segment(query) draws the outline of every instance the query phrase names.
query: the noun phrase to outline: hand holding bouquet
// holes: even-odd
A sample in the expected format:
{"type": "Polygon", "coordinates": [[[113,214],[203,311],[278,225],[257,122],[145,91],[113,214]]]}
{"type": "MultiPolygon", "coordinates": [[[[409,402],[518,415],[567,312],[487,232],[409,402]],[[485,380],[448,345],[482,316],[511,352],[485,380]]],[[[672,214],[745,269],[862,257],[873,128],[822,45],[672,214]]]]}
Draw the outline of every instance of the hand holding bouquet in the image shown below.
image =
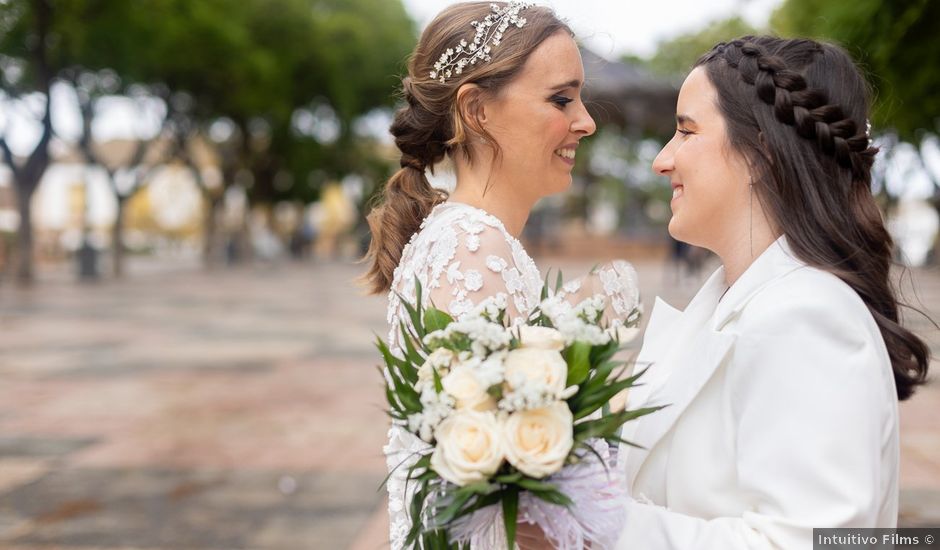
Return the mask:
{"type": "MultiPolygon", "coordinates": [[[[410,508],[412,527],[406,543],[414,548],[494,548],[504,542],[512,549],[518,520],[536,524],[557,548],[581,549],[590,540],[596,549],[615,542],[622,520],[625,496],[617,468],[612,468],[611,444],[627,443],[618,436],[623,423],[661,408],[610,412],[609,400],[634,384],[642,373],[621,379],[624,365],[613,359],[620,347],[616,336],[618,326],[603,326],[604,298],[598,295],[573,306],[544,287],[541,304],[522,325],[508,326],[505,295],[499,294],[479,304],[473,311],[455,320],[437,308],[422,308],[420,284],[416,290],[416,306],[402,300],[410,318],[399,327],[400,354],[394,354],[380,338],[377,343],[385,363],[386,394],[391,417],[430,445],[408,470],[408,482],[413,484],[410,508]]],[[[636,310],[626,319],[626,327],[637,325],[640,313],[636,310]]]]}

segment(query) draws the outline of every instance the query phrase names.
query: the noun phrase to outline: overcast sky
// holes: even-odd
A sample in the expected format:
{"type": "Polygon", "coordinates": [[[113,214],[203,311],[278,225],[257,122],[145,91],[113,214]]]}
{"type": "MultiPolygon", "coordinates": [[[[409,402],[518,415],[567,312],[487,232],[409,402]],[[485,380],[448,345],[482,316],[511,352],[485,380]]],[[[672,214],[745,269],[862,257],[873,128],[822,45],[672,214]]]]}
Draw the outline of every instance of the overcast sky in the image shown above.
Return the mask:
{"type": "MultiPolygon", "coordinates": [[[[535,3],[552,7],[560,17],[568,21],[583,42],[595,52],[606,57],[617,57],[625,52],[647,57],[653,53],[659,41],[702,28],[708,23],[738,14],[754,26],[763,26],[774,9],[781,4],[781,0],[544,0],[535,3]]],[[[407,10],[423,28],[440,10],[454,2],[442,0],[403,0],[407,10]]]]}

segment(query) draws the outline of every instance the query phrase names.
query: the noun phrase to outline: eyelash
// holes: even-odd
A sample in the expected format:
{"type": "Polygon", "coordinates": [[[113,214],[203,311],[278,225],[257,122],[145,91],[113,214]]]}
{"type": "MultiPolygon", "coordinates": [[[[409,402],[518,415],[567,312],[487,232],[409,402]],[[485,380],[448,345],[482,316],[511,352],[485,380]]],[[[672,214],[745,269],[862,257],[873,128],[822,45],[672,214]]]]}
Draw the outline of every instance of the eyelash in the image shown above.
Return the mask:
{"type": "Polygon", "coordinates": [[[573,99],[563,96],[559,95],[554,95],[549,99],[554,103],[561,108],[565,107],[570,103],[574,101],[573,99]]]}
{"type": "Polygon", "coordinates": [[[694,132],[686,130],[681,129],[677,129],[677,132],[686,136],[694,134],[694,132]]]}

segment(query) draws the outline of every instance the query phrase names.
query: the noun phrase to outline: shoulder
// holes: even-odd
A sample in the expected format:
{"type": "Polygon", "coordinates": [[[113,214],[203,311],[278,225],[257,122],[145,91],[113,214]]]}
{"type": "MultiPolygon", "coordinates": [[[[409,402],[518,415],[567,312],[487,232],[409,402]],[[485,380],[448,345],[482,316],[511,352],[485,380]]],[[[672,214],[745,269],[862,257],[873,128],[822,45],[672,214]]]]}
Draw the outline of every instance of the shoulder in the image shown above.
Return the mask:
{"type": "Polygon", "coordinates": [[[822,370],[844,373],[861,365],[880,370],[886,367],[890,370],[890,360],[879,329],[863,300],[849,285],[831,273],[809,266],[802,266],[772,281],[759,291],[742,310],[733,330],[737,333],[739,351],[751,359],[776,354],[790,364],[785,368],[799,371],[805,368],[814,369],[824,362],[830,363],[831,367],[822,370]]]}
{"type": "Polygon", "coordinates": [[[503,259],[507,265],[528,266],[531,260],[520,241],[511,235],[497,217],[481,209],[461,203],[445,203],[438,206],[425,221],[415,239],[425,246],[434,249],[452,251],[456,254],[479,257],[484,261],[491,256],[503,259]]]}
{"type": "Polygon", "coordinates": [[[771,281],[757,292],[742,311],[741,322],[772,323],[775,319],[781,322],[795,318],[817,322],[836,321],[840,324],[860,328],[875,323],[867,307],[857,292],[834,274],[814,267],[803,265],[771,281]]]}
{"type": "Polygon", "coordinates": [[[798,409],[839,419],[843,435],[851,433],[851,426],[891,426],[896,413],[896,394],[891,360],[878,327],[864,302],[850,286],[834,275],[812,267],[801,267],[774,280],[754,296],[742,311],[739,319],[728,327],[735,335],[727,373],[730,394],[737,415],[741,415],[745,407],[778,411],[792,406],[793,399],[800,401],[798,409]]]}
{"type": "Polygon", "coordinates": [[[485,239],[488,244],[508,244],[511,238],[499,220],[494,216],[482,210],[467,205],[456,203],[442,203],[424,220],[416,237],[420,240],[437,241],[448,236],[457,236],[465,238],[470,249],[478,249],[477,243],[485,239]]]}

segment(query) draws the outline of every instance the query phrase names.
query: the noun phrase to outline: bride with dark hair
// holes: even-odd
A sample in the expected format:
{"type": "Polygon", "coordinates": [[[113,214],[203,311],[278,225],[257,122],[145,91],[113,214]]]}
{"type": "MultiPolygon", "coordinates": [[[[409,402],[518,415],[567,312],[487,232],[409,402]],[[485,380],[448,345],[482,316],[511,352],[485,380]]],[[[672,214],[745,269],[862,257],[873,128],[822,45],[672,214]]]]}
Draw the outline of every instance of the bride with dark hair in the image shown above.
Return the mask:
{"type": "Polygon", "coordinates": [[[899,323],[899,304],[889,279],[893,244],[871,192],[870,168],[876,153],[868,132],[868,87],[850,57],[838,46],[801,39],[746,37],[716,46],[699,60],[682,85],[677,104],[677,131],[652,164],[655,172],[670,179],[673,191],[669,232],[678,240],[713,251],[723,262],[683,312],[657,300],[638,361],[651,364],[644,385],[630,392],[629,407],[669,403],[666,409],[625,426],[624,438],[645,447],[622,449],[628,485],[632,495],[618,549],[730,549],[813,548],[813,528],[896,527],[898,515],[898,401],[908,399],[925,380],[930,356],[926,344],[899,323]]]}

